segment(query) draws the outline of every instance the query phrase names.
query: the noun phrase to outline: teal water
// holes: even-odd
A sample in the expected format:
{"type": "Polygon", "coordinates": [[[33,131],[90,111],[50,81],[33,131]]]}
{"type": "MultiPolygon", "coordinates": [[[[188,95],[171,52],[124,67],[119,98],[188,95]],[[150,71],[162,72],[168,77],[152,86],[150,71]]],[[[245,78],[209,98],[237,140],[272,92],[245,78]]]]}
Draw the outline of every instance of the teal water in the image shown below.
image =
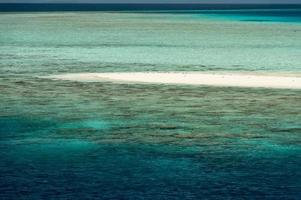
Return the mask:
{"type": "Polygon", "coordinates": [[[299,8],[294,8],[296,9],[290,8],[292,9],[258,9],[242,10],[236,9],[238,10],[223,10],[203,11],[199,13],[204,13],[208,15],[222,19],[222,18],[230,20],[235,20],[249,22],[263,22],[270,23],[275,22],[280,23],[278,22],[289,23],[300,23],[301,21],[301,9],[299,8]]]}
{"type": "Polygon", "coordinates": [[[206,15],[162,13],[107,13],[103,12],[77,13],[68,12],[64,13],[0,13],[0,199],[41,199],[46,198],[69,199],[251,199],[299,199],[301,194],[301,170],[301,90],[291,90],[200,87],[196,86],[152,85],[74,82],[42,79],[36,77],[42,75],[78,72],[149,71],[242,71],[290,73],[300,75],[301,55],[300,25],[296,23],[269,23],[257,21],[226,20],[206,15]]]}

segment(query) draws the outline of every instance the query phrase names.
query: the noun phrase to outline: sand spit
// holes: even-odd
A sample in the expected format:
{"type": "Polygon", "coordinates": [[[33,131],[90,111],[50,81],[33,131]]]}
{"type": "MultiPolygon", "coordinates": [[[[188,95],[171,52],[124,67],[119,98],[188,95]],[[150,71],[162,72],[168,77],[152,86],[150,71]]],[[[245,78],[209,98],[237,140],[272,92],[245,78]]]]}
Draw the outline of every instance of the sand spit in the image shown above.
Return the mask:
{"type": "Polygon", "coordinates": [[[80,81],[85,82],[93,82],[108,81],[112,82],[132,84],[136,83],[153,84],[176,84],[199,85],[209,86],[228,87],[244,87],[261,88],[259,87],[267,88],[290,89],[301,89],[301,76],[297,76],[285,74],[268,74],[234,73],[215,73],[193,72],[128,72],[124,73],[119,72],[117,73],[79,73],[45,76],[41,78],[48,78],[58,80],[80,81]]]}

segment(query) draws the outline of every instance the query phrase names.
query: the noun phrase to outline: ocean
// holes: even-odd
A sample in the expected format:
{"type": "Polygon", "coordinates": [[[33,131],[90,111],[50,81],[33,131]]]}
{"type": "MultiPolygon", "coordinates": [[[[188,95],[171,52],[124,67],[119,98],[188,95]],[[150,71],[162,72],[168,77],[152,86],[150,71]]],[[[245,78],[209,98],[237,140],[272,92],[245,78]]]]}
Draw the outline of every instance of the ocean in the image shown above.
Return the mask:
{"type": "Polygon", "coordinates": [[[15,7],[0,14],[0,199],[258,199],[301,199],[301,90],[250,88],[214,87],[181,85],[135,84],[122,84],[107,82],[79,82],[43,79],[38,76],[80,72],[116,72],[181,71],[276,73],[301,75],[301,13],[300,7],[271,7],[197,9],[130,9],[85,12],[76,10],[33,10],[20,10],[15,7]]]}

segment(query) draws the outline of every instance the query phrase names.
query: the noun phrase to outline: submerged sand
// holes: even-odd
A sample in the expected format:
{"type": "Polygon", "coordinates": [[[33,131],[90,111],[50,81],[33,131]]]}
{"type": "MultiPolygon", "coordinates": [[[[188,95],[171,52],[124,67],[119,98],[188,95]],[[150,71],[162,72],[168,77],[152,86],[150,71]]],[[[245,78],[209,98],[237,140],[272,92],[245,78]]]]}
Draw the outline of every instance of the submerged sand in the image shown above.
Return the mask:
{"type": "Polygon", "coordinates": [[[262,74],[240,73],[215,73],[193,72],[129,72],[123,73],[120,72],[116,73],[80,73],[66,74],[47,76],[42,78],[47,78],[59,80],[79,81],[88,82],[93,82],[106,81],[122,83],[138,83],[161,84],[177,84],[200,85],[208,86],[231,87],[244,87],[261,88],[259,87],[268,88],[291,89],[301,89],[301,76],[285,74],[262,74]]]}

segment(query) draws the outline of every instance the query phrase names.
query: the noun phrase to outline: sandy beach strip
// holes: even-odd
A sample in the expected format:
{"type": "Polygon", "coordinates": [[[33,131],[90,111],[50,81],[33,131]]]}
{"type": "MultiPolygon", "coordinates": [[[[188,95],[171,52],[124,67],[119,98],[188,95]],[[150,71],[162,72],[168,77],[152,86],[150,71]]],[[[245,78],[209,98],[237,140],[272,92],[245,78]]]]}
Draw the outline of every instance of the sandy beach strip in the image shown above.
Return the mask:
{"type": "Polygon", "coordinates": [[[57,75],[47,76],[42,77],[47,78],[58,80],[80,81],[85,82],[92,82],[107,81],[120,83],[124,83],[131,84],[129,83],[170,84],[176,84],[199,85],[209,86],[228,87],[237,87],[268,88],[291,89],[301,89],[301,76],[295,76],[291,74],[262,74],[240,73],[216,73],[194,72],[123,72],[118,72],[114,73],[74,73],[57,75]]]}

